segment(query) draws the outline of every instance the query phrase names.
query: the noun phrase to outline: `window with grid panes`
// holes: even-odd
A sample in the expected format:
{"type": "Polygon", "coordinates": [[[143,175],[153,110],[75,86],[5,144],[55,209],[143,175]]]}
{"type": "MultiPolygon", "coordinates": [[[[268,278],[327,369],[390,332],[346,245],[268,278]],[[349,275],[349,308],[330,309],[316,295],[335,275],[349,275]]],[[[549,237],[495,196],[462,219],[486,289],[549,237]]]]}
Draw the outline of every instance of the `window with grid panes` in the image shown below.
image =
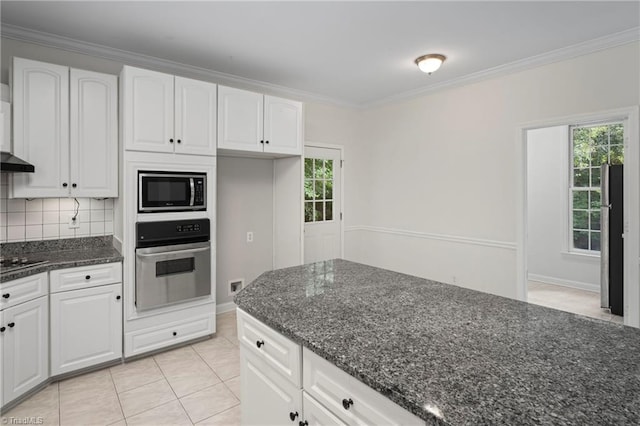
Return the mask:
{"type": "Polygon", "coordinates": [[[601,165],[606,163],[613,164],[623,164],[624,154],[624,129],[622,123],[576,126],[571,127],[571,167],[570,190],[570,246],[572,250],[577,251],[600,252],[600,223],[600,183],[601,165]]]}
{"type": "Polygon", "coordinates": [[[305,178],[304,193],[305,197],[304,206],[305,223],[331,221],[334,219],[333,204],[333,179],[334,161],[329,159],[305,158],[305,178]]]}

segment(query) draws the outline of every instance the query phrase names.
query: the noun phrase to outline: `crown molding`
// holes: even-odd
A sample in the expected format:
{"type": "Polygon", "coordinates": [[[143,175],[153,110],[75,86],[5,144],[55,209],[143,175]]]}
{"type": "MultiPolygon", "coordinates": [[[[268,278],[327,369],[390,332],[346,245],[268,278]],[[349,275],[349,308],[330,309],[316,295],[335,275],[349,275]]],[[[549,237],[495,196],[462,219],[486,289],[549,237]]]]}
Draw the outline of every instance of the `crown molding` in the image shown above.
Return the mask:
{"type": "Polygon", "coordinates": [[[502,76],[549,64],[630,43],[640,41],[640,26],[627,30],[559,49],[477,72],[414,90],[404,92],[375,101],[360,105],[361,109],[381,106],[393,102],[409,99],[447,89],[467,85],[488,79],[502,76]]]}
{"type": "Polygon", "coordinates": [[[359,104],[287,87],[184,64],[168,60],[118,49],[4,23],[0,27],[0,35],[6,38],[88,55],[136,66],[160,70],[176,74],[186,73],[195,77],[230,86],[238,85],[256,90],[274,93],[300,100],[324,103],[352,109],[366,109],[413,98],[452,88],[466,85],[584,55],[625,44],[640,41],[640,27],[634,28],[502,65],[413,90],[407,91],[374,101],[359,104]]]}
{"type": "Polygon", "coordinates": [[[39,31],[9,24],[1,23],[0,33],[2,37],[15,40],[87,55],[118,62],[128,65],[152,69],[179,75],[186,73],[191,76],[230,86],[238,85],[256,90],[270,92],[302,101],[310,101],[331,104],[338,106],[350,108],[360,108],[360,105],[355,104],[317,94],[257,80],[250,79],[203,68],[180,63],[164,59],[100,45],[54,34],[39,31]]]}

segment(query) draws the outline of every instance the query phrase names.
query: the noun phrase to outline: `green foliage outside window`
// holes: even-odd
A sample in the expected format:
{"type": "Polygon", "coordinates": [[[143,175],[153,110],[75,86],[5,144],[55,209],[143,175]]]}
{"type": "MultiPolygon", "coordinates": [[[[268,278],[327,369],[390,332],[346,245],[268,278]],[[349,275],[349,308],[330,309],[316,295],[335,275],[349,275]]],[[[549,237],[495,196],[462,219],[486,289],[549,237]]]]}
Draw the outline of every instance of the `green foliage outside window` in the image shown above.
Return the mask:
{"type": "Polygon", "coordinates": [[[606,125],[573,127],[571,133],[572,146],[571,197],[571,224],[573,248],[583,250],[600,251],[600,209],[601,205],[600,196],[601,165],[606,163],[613,164],[624,164],[624,127],[622,123],[614,123],[606,125]]]}

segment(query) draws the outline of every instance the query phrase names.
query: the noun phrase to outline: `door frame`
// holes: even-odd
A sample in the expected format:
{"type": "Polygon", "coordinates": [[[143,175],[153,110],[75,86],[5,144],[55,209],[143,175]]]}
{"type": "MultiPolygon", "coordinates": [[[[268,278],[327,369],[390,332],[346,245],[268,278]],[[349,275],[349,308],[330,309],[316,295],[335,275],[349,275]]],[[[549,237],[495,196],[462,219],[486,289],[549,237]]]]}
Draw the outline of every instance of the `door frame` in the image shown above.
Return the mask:
{"type": "MultiPolygon", "coordinates": [[[[340,236],[341,240],[340,249],[340,258],[344,258],[344,250],[345,244],[344,237],[345,199],[344,195],[345,169],[344,146],[340,145],[309,141],[305,141],[303,149],[302,174],[301,178],[302,182],[301,186],[302,190],[302,203],[304,203],[304,181],[305,177],[304,172],[304,159],[306,158],[304,149],[308,147],[331,149],[338,150],[340,154],[341,168],[340,197],[341,214],[340,223],[340,236]]],[[[304,215],[304,205],[302,205],[303,244],[302,259],[304,259],[304,228],[305,224],[304,215]]]]}
{"type": "Polygon", "coordinates": [[[527,131],[535,129],[603,120],[627,120],[625,130],[627,132],[624,150],[625,159],[624,192],[625,205],[624,210],[625,233],[624,246],[624,296],[625,300],[624,325],[640,327],[640,183],[640,153],[639,106],[635,106],[592,113],[566,116],[525,123],[517,126],[516,167],[517,180],[516,185],[517,197],[516,240],[517,244],[516,275],[516,298],[527,302],[527,278],[528,274],[527,255],[528,238],[527,233],[528,218],[527,213],[527,131]]]}

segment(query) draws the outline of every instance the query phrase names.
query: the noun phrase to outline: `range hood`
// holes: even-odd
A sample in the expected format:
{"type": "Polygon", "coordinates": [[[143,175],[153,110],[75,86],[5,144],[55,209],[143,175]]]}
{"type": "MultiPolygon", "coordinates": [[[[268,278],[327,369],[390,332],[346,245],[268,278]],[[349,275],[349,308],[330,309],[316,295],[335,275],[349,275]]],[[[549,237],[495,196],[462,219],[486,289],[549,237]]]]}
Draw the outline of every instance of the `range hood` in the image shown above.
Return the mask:
{"type": "Polygon", "coordinates": [[[34,172],[34,166],[8,152],[1,152],[1,159],[0,170],[2,173],[9,172],[34,172]]]}

